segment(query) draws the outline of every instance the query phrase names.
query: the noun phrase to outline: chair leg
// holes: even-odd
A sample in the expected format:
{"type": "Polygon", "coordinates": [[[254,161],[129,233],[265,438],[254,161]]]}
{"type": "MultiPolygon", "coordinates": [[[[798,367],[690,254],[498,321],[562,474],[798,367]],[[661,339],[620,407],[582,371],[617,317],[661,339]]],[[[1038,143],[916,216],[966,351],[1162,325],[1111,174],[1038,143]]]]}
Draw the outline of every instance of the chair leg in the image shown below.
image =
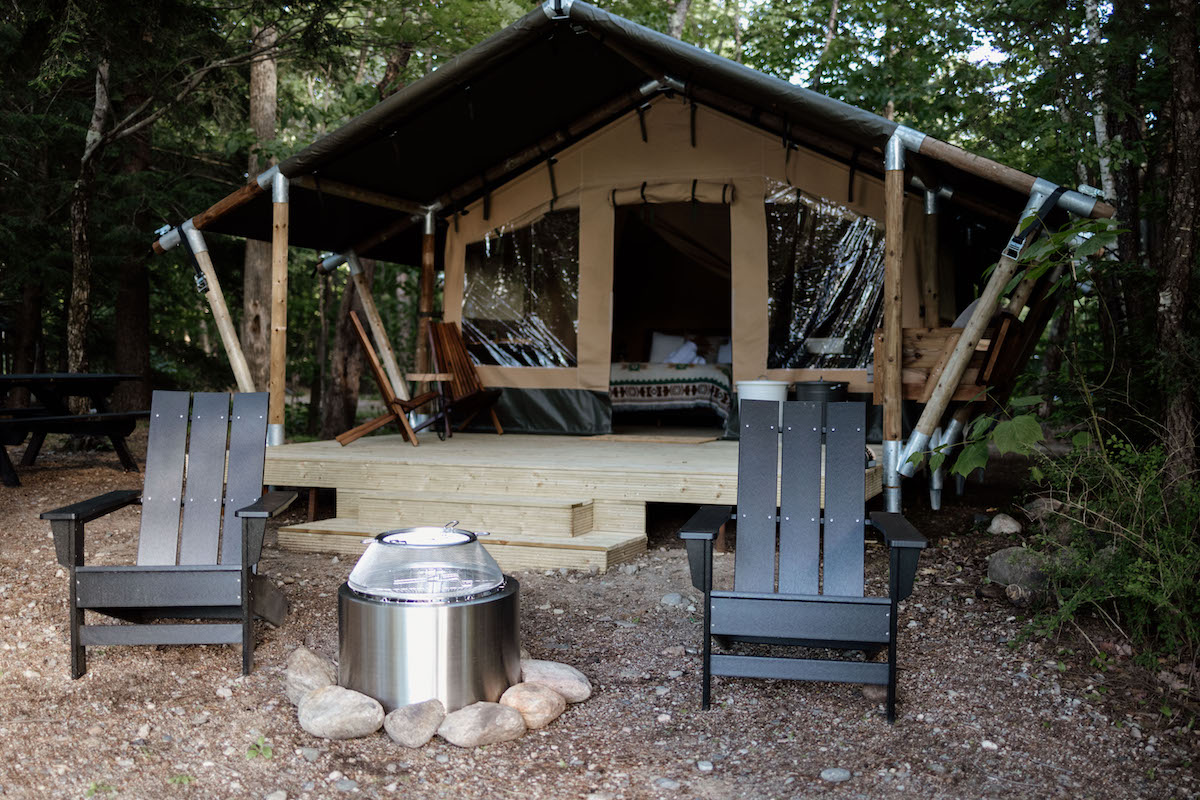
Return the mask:
{"type": "Polygon", "coordinates": [[[496,413],[493,409],[489,411],[493,425],[498,435],[503,435],[503,430],[500,422],[496,413]]]}
{"type": "Polygon", "coordinates": [[[87,670],[85,646],[80,643],[81,628],[83,623],[84,611],[78,607],[77,602],[75,576],[71,569],[70,578],[69,605],[70,650],[71,654],[71,679],[77,679],[83,676],[87,670]]]}
{"type": "Polygon", "coordinates": [[[253,608],[253,576],[243,560],[242,575],[242,669],[244,675],[249,675],[253,668],[254,633],[253,626],[254,615],[253,608]]]}

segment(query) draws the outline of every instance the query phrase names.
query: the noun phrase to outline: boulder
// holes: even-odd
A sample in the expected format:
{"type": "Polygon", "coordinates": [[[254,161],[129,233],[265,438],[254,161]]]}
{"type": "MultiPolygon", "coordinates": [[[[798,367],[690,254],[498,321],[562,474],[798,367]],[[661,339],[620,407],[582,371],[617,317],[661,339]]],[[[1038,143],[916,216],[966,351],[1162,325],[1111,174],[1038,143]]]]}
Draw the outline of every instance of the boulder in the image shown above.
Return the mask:
{"type": "Polygon", "coordinates": [[[475,747],[514,740],[521,737],[527,729],[523,718],[517,709],[498,703],[480,702],[467,706],[447,715],[436,733],[448,742],[459,747],[475,747]]]}
{"type": "Polygon", "coordinates": [[[1035,523],[1044,524],[1051,517],[1062,508],[1063,504],[1061,500],[1046,496],[1039,496],[1034,498],[1023,507],[1023,511],[1030,520],[1035,523]]]}
{"type": "Polygon", "coordinates": [[[297,706],[309,692],[334,684],[337,680],[333,664],[328,660],[314,653],[305,647],[301,646],[295,649],[288,660],[284,677],[286,697],[297,706]]]}
{"type": "Polygon", "coordinates": [[[569,703],[583,702],[591,696],[592,689],[589,679],[580,671],[566,664],[545,660],[527,659],[521,661],[522,671],[522,681],[543,684],[558,693],[569,703]]]}
{"type": "Polygon", "coordinates": [[[384,728],[389,737],[397,743],[410,748],[419,748],[429,741],[437,732],[446,715],[444,705],[437,698],[399,707],[388,714],[384,720],[384,728]]]}
{"type": "Polygon", "coordinates": [[[998,513],[992,519],[988,528],[988,533],[995,534],[1018,534],[1022,532],[1022,527],[1021,523],[1011,516],[1004,513],[998,513]]]}
{"type": "Polygon", "coordinates": [[[1010,547],[997,551],[988,558],[988,577],[992,582],[1003,585],[1016,584],[1031,590],[1044,588],[1048,579],[1045,570],[1046,560],[1042,554],[1020,547],[1010,547]]]}
{"type": "Polygon", "coordinates": [[[298,714],[301,727],[311,735],[328,739],[349,739],[367,736],[379,730],[384,721],[384,710],[378,701],[363,694],[335,685],[331,685],[309,692],[299,704],[298,714]]]}
{"type": "Polygon", "coordinates": [[[521,715],[528,729],[538,729],[547,725],[563,713],[567,704],[563,696],[546,685],[532,682],[518,683],[506,690],[500,699],[501,704],[515,708],[521,715]]]}

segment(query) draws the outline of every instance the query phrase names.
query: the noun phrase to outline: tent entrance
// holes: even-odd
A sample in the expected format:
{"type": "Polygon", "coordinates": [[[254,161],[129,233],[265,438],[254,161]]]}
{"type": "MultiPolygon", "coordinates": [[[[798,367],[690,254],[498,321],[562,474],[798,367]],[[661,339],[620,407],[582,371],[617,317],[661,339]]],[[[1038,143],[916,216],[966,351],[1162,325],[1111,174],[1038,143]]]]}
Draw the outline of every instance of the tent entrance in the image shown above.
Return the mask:
{"type": "Polygon", "coordinates": [[[614,431],[622,427],[643,425],[723,427],[731,399],[732,319],[730,206],[724,204],[683,202],[617,206],[614,210],[612,361],[611,389],[614,431]],[[696,363],[696,369],[668,367],[670,363],[696,363]]]}

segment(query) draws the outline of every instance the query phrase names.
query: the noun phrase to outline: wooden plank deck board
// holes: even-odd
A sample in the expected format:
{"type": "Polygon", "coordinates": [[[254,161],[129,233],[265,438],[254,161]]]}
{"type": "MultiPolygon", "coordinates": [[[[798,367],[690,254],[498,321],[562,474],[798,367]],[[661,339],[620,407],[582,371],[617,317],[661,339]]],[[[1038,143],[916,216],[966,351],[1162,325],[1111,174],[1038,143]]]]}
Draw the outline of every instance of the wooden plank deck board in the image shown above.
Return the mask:
{"type": "MultiPolygon", "coordinates": [[[[292,444],[268,448],[264,481],[271,485],[329,487],[367,493],[387,492],[401,486],[407,491],[429,492],[441,496],[456,494],[509,494],[521,496],[581,497],[596,500],[683,503],[736,503],[737,442],[719,441],[697,444],[654,444],[613,441],[583,441],[575,437],[475,434],[458,434],[441,443],[434,436],[422,437],[423,447],[413,448],[397,436],[366,437],[344,448],[332,441],[292,444]]],[[[867,471],[867,497],[880,492],[881,472],[877,467],[867,471]]]]}

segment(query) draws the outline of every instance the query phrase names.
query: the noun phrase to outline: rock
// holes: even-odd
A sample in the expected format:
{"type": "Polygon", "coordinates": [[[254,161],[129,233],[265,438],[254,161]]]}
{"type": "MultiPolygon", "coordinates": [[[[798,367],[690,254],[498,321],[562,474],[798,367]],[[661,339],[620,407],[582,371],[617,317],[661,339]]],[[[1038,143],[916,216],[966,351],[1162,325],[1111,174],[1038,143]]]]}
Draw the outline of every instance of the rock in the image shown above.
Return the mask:
{"type": "Polygon", "coordinates": [[[980,745],[982,749],[991,751],[995,751],[999,749],[996,743],[986,739],[981,741],[980,745]]]}
{"type": "Polygon", "coordinates": [[[653,780],[653,785],[658,788],[666,790],[676,790],[680,788],[680,783],[672,779],[664,777],[660,777],[653,780]]]}
{"type": "Polygon", "coordinates": [[[1041,496],[1034,498],[1021,509],[1033,523],[1044,523],[1064,506],[1062,501],[1051,497],[1041,496]]]}
{"type": "Polygon", "coordinates": [[[679,593],[668,593],[661,598],[661,604],[670,607],[679,607],[685,604],[682,595],[679,593]]]}
{"type": "Polygon", "coordinates": [[[591,695],[592,689],[589,679],[581,672],[573,667],[559,662],[531,659],[521,661],[522,671],[522,681],[543,684],[558,693],[569,703],[575,703],[587,700],[591,695]]]}
{"type": "Polygon", "coordinates": [[[1015,606],[1021,608],[1029,607],[1035,603],[1038,598],[1038,593],[1020,584],[1013,583],[1005,587],[1005,594],[1008,600],[1015,606]]]}
{"type": "Polygon", "coordinates": [[[347,739],[364,737],[374,733],[383,725],[384,717],[383,707],[375,700],[363,694],[335,685],[331,685],[309,692],[299,704],[298,714],[301,727],[311,735],[328,739],[347,739]]]}
{"type": "Polygon", "coordinates": [[[286,695],[293,704],[298,705],[309,692],[332,685],[336,682],[336,674],[332,663],[303,646],[299,646],[293,651],[288,660],[284,678],[286,695]]]}
{"type": "Polygon", "coordinates": [[[218,687],[215,692],[217,696],[223,699],[228,699],[232,697],[232,690],[227,687],[218,687]]]}
{"type": "Polygon", "coordinates": [[[335,788],[341,791],[351,791],[357,788],[358,785],[356,781],[346,778],[342,778],[334,784],[335,788]]]}
{"type": "Polygon", "coordinates": [[[873,703],[879,703],[886,702],[888,690],[887,686],[872,684],[862,685],[862,693],[865,699],[873,703]]]}
{"type": "Polygon", "coordinates": [[[506,690],[499,700],[501,704],[515,708],[521,715],[528,729],[538,729],[546,726],[566,710],[566,701],[563,696],[545,684],[533,682],[523,682],[515,685],[506,690]]]}
{"type": "Polygon", "coordinates": [[[447,715],[438,730],[437,734],[450,743],[460,747],[474,747],[513,740],[522,736],[526,729],[522,716],[515,708],[497,703],[480,702],[465,707],[447,715]]]}
{"type": "Polygon", "coordinates": [[[287,800],[287,792],[284,790],[277,790],[272,792],[264,797],[264,800],[287,800]]]}
{"type": "Polygon", "coordinates": [[[988,533],[995,534],[1018,534],[1022,532],[1022,527],[1021,523],[1011,516],[1004,513],[999,513],[993,517],[988,528],[988,533]]]}
{"type": "Polygon", "coordinates": [[[446,715],[444,705],[437,698],[399,707],[388,714],[384,720],[384,729],[392,740],[406,747],[415,748],[421,747],[436,734],[446,715]]]}
{"type": "Polygon", "coordinates": [[[1010,547],[997,551],[988,558],[988,576],[991,581],[1002,585],[1017,584],[1031,590],[1045,587],[1047,580],[1045,569],[1045,557],[1040,554],[1022,547],[1010,547]]]}
{"type": "Polygon", "coordinates": [[[316,761],[320,754],[320,752],[317,748],[307,747],[299,748],[301,756],[307,761],[311,763],[316,761]]]}
{"type": "Polygon", "coordinates": [[[637,573],[638,569],[638,564],[623,564],[619,568],[622,573],[628,575],[633,575],[637,573]]]}
{"type": "Polygon", "coordinates": [[[661,651],[660,655],[670,657],[682,657],[686,654],[685,647],[681,645],[667,647],[661,651]]]}
{"type": "Polygon", "coordinates": [[[847,781],[851,778],[851,773],[847,770],[843,768],[832,767],[821,770],[820,776],[823,780],[834,783],[839,783],[847,781]]]}
{"type": "Polygon", "coordinates": [[[698,770],[702,772],[712,772],[714,769],[714,765],[711,761],[705,760],[699,760],[696,764],[698,770]]]}

